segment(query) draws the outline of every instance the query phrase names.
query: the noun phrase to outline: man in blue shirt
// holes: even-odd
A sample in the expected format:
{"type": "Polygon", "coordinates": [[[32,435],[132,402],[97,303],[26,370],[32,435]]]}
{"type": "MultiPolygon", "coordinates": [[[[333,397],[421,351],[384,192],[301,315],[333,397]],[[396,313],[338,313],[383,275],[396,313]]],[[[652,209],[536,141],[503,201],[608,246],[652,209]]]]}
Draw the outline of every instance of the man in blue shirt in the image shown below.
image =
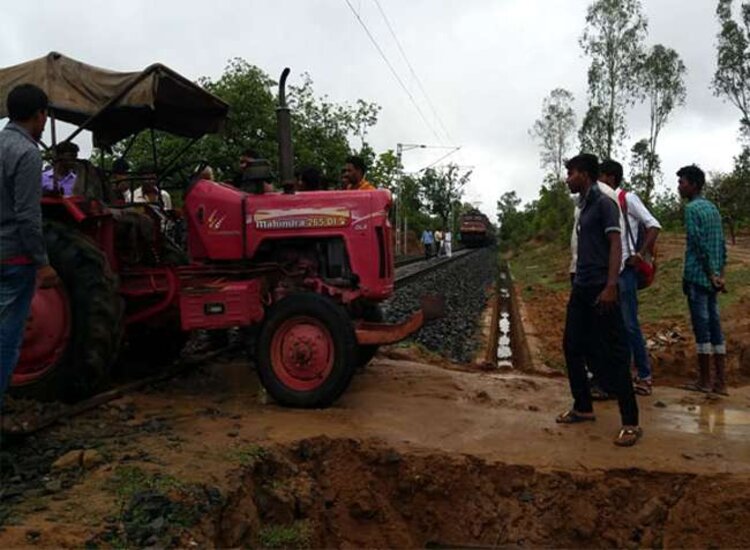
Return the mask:
{"type": "Polygon", "coordinates": [[[630,376],[628,361],[629,353],[625,328],[618,297],[618,282],[622,256],[620,214],[617,204],[604,195],[596,184],[599,165],[596,155],[581,154],[566,162],[568,175],[567,183],[571,192],[582,195],[581,208],[576,228],[578,239],[577,265],[566,315],[564,350],[573,404],[572,408],[558,416],[556,421],[562,425],[596,420],[585,367],[587,361],[595,367],[598,375],[605,380],[617,396],[622,427],[614,441],[617,446],[633,446],[643,433],[639,425],[639,413],[630,376]]]}
{"type": "Polygon", "coordinates": [[[421,242],[424,247],[425,258],[426,260],[430,258],[432,254],[432,248],[434,240],[433,234],[429,229],[425,229],[422,234],[421,238],[421,242]]]}
{"type": "MultiPolygon", "coordinates": [[[[10,121],[0,133],[0,405],[19,357],[24,328],[36,286],[47,287],[57,283],[57,275],[49,264],[42,231],[40,174],[42,165],[41,155],[37,145],[46,124],[48,99],[45,93],[35,85],[21,84],[9,92],[7,99],[7,111],[10,121]]],[[[3,418],[3,432],[8,429],[3,418]]]]}

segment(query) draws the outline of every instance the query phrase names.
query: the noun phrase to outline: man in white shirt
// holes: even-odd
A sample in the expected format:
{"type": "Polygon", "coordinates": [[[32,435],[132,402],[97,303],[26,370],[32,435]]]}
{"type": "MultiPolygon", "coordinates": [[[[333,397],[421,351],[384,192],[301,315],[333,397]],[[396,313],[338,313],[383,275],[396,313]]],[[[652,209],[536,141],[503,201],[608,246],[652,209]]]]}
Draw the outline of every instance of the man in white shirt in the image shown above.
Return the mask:
{"type": "Polygon", "coordinates": [[[448,258],[452,258],[452,234],[450,230],[446,230],[443,237],[444,249],[445,254],[448,258]]]}
{"type": "Polygon", "coordinates": [[[636,194],[619,189],[622,183],[623,169],[621,164],[612,160],[606,160],[600,164],[599,179],[603,187],[609,187],[618,194],[618,200],[627,219],[625,230],[621,233],[624,268],[620,274],[619,285],[621,307],[627,331],[630,349],[637,371],[635,382],[635,391],[641,395],[650,395],[652,390],[652,374],[647,351],[638,318],[638,276],[634,264],[652,255],[656,240],[661,229],[661,225],[645,206],[636,194]],[[641,243],[638,238],[641,225],[646,229],[641,243]]]}
{"type": "Polygon", "coordinates": [[[125,192],[125,201],[132,203],[160,203],[165,210],[172,210],[172,204],[171,197],[167,191],[161,190],[157,187],[157,178],[156,171],[151,165],[143,168],[140,172],[143,179],[142,185],[132,192],[128,191],[125,192]]]}

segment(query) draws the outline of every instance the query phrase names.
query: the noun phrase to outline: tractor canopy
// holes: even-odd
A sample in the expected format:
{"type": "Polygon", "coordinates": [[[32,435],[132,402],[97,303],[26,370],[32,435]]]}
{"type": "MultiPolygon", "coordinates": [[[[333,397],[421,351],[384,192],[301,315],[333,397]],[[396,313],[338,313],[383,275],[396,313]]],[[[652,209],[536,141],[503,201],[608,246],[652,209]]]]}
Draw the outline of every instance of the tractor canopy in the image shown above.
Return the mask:
{"type": "Polygon", "coordinates": [[[115,72],[83,63],[56,52],[52,52],[41,58],[0,69],[0,118],[7,116],[5,99],[12,88],[23,83],[33,84],[44,90],[50,101],[50,112],[56,118],[92,132],[95,146],[105,147],[149,127],[184,137],[196,139],[222,130],[229,108],[228,104],[201,87],[161,64],[154,64],[139,72],[115,72]]]}

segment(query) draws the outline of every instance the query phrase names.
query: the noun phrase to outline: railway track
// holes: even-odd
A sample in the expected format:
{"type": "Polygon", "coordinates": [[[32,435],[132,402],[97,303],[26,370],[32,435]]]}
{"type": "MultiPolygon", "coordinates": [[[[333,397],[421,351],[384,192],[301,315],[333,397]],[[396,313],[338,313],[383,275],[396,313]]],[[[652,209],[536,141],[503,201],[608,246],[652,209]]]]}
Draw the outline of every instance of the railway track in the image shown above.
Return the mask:
{"type": "Polygon", "coordinates": [[[432,258],[428,260],[421,258],[413,259],[409,262],[396,265],[395,285],[403,285],[412,282],[426,274],[436,270],[459,259],[464,258],[481,250],[480,248],[472,249],[464,248],[454,253],[451,258],[443,257],[432,258]]]}

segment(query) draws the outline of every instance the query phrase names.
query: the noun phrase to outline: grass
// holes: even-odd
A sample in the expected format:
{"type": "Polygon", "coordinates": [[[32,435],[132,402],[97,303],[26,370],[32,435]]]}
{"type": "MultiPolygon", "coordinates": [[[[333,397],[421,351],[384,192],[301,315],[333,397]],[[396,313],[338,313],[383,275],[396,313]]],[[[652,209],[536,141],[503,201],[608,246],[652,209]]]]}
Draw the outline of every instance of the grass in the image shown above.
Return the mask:
{"type": "Polygon", "coordinates": [[[252,444],[232,449],[226,453],[226,458],[231,461],[239,463],[244,466],[254,465],[253,464],[267,456],[268,452],[266,449],[256,444],[252,444]]]}
{"type": "Polygon", "coordinates": [[[260,546],[264,548],[309,548],[311,540],[312,530],[308,521],[297,521],[289,525],[271,525],[265,526],[260,530],[259,537],[260,546]]]}
{"type": "Polygon", "coordinates": [[[149,473],[136,466],[118,466],[115,470],[113,476],[107,482],[108,488],[117,495],[118,499],[122,502],[126,502],[136,493],[148,490],[162,493],[174,489],[180,489],[184,487],[184,484],[172,476],[166,474],[156,473],[149,473]]]}
{"type": "MultiPolygon", "coordinates": [[[[683,261],[682,234],[675,232],[666,232],[662,238],[671,244],[660,247],[657,275],[653,286],[639,293],[640,306],[639,311],[641,322],[646,323],[667,322],[689,322],[687,303],[682,291],[682,277],[683,261]]],[[[533,300],[538,287],[554,292],[568,293],[570,286],[568,275],[570,252],[566,246],[554,243],[529,243],[522,246],[510,261],[514,281],[521,288],[523,299],[533,300]]],[[[742,297],[750,295],[750,263],[733,259],[731,247],[729,253],[730,261],[726,271],[727,286],[730,292],[720,297],[720,306],[725,308],[737,303],[742,297]]]]}

